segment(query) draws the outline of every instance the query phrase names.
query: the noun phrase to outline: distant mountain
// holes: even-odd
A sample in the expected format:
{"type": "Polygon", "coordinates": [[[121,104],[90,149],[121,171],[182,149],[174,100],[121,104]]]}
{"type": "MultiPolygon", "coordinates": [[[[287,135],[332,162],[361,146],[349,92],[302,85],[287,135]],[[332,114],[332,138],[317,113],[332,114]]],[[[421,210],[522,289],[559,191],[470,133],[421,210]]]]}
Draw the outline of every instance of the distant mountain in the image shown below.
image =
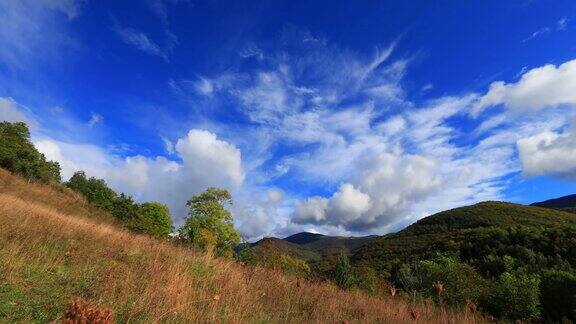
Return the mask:
{"type": "Polygon", "coordinates": [[[308,244],[326,237],[325,235],[315,233],[305,232],[302,232],[295,234],[288,237],[284,238],[284,240],[289,242],[301,245],[308,244]]]}
{"type": "Polygon", "coordinates": [[[272,250],[308,261],[313,263],[319,261],[325,257],[343,252],[348,253],[354,249],[358,248],[376,238],[378,236],[354,237],[330,236],[314,233],[302,232],[287,237],[283,239],[275,238],[265,238],[251,245],[258,252],[272,251],[272,250]]]}
{"type": "Polygon", "coordinates": [[[540,202],[533,203],[531,206],[534,206],[548,208],[558,209],[574,213],[576,213],[576,194],[572,194],[574,195],[569,195],[561,197],[540,202]]]}

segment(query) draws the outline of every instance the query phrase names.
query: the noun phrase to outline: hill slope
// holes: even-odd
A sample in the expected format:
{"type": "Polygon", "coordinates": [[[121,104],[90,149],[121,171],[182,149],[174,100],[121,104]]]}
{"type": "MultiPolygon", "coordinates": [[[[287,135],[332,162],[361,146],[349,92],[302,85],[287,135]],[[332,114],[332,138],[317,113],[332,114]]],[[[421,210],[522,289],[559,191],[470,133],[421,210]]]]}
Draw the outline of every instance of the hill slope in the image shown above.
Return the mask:
{"type": "MultiPolygon", "coordinates": [[[[219,259],[162,241],[131,233],[119,228],[104,215],[100,215],[77,196],[57,186],[45,186],[28,183],[0,169],[0,322],[49,322],[61,317],[70,298],[80,297],[96,305],[109,306],[118,322],[299,322],[340,322],[344,320],[367,322],[413,322],[409,313],[414,308],[398,299],[378,299],[355,293],[342,291],[329,284],[309,283],[302,285],[296,280],[260,268],[244,267],[232,261],[219,259]]],[[[453,322],[471,322],[477,320],[464,313],[443,315],[430,306],[423,306],[418,309],[421,321],[431,323],[449,320],[453,322]]]]}
{"type": "Polygon", "coordinates": [[[569,195],[561,197],[540,202],[533,203],[531,206],[534,206],[548,208],[557,209],[574,213],[576,213],[576,194],[572,194],[574,195],[569,195]]]}
{"type": "MultiPolygon", "coordinates": [[[[562,211],[502,202],[484,202],[475,205],[448,210],[422,219],[408,227],[400,232],[381,237],[355,250],[352,257],[353,262],[369,264],[381,272],[389,272],[394,265],[412,260],[421,260],[431,257],[438,252],[450,252],[459,253],[465,260],[471,253],[476,257],[484,257],[483,253],[492,253],[497,249],[512,255],[516,247],[531,249],[536,253],[544,253],[546,249],[559,242],[551,243],[547,246],[545,241],[535,243],[528,237],[536,232],[540,235],[562,236],[555,231],[563,232],[576,229],[576,215],[562,211]]],[[[568,259],[574,259],[566,251],[568,259]]]]}

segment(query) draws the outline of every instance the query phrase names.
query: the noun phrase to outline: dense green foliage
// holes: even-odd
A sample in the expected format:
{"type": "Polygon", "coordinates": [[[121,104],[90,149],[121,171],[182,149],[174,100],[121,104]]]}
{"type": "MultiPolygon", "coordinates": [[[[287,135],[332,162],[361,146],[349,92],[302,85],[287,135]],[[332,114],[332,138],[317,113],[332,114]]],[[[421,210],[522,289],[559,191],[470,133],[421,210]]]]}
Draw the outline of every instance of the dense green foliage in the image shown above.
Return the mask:
{"type": "Polygon", "coordinates": [[[338,258],[336,264],[334,268],[334,272],[333,277],[335,282],[340,288],[344,289],[348,289],[352,287],[354,283],[354,279],[352,267],[351,267],[348,256],[342,253],[338,258]]]}
{"type": "Polygon", "coordinates": [[[83,195],[91,204],[108,212],[124,224],[128,228],[134,231],[145,234],[161,238],[167,238],[174,230],[168,208],[163,204],[152,202],[148,202],[140,205],[134,202],[133,198],[123,193],[119,195],[110,188],[109,188],[104,180],[93,177],[87,178],[86,174],[82,171],[77,171],[66,184],[67,187],[83,195]]]}
{"type": "Polygon", "coordinates": [[[574,321],[576,320],[576,276],[573,272],[558,270],[548,270],[543,272],[540,278],[540,289],[542,309],[542,314],[544,318],[555,321],[561,321],[564,317],[574,321]]]}
{"type": "Polygon", "coordinates": [[[19,175],[29,180],[45,182],[58,182],[61,180],[60,171],[60,167],[57,162],[47,161],[44,155],[39,152],[30,140],[30,133],[26,124],[21,122],[12,123],[3,121],[5,122],[0,122],[0,167],[19,175]]]}
{"type": "MultiPolygon", "coordinates": [[[[75,191],[83,195],[89,203],[108,212],[121,219],[128,218],[128,215],[123,214],[126,202],[126,197],[122,197],[118,204],[116,201],[118,197],[116,193],[112,189],[108,187],[104,180],[93,177],[87,178],[87,177],[84,171],[78,171],[66,182],[66,186],[75,191]],[[121,207],[121,210],[116,210],[116,206],[121,207]]],[[[131,198],[127,198],[131,203],[133,205],[131,198]]]]}
{"type": "Polygon", "coordinates": [[[179,229],[179,235],[182,240],[193,244],[206,250],[213,251],[220,256],[232,257],[234,249],[240,241],[241,235],[234,227],[232,214],[225,208],[233,203],[230,193],[226,190],[211,187],[202,193],[191,198],[187,203],[190,210],[184,226],[179,229]]]}
{"type": "Polygon", "coordinates": [[[549,320],[559,320],[564,317],[573,319],[576,300],[574,279],[576,266],[576,216],[562,211],[497,202],[488,202],[443,212],[423,219],[400,232],[379,238],[355,250],[351,258],[352,266],[364,265],[373,267],[380,275],[408,293],[432,298],[449,306],[464,305],[468,300],[476,303],[486,312],[501,318],[528,320],[538,318],[549,320]],[[437,281],[443,284],[442,301],[438,300],[438,295],[434,285],[437,281]],[[562,298],[560,303],[558,295],[553,293],[557,289],[562,298]],[[442,253],[443,257],[438,257],[437,253],[442,253]],[[559,284],[565,289],[558,289],[559,284]]]}
{"type": "Polygon", "coordinates": [[[169,236],[174,230],[171,217],[167,206],[156,202],[148,202],[140,205],[137,210],[137,216],[132,221],[127,224],[129,228],[135,231],[143,233],[160,238],[168,238],[169,236]]]}
{"type": "Polygon", "coordinates": [[[538,275],[534,274],[528,274],[521,271],[513,271],[509,272],[504,272],[498,279],[495,284],[492,284],[493,289],[488,295],[484,297],[483,302],[487,311],[496,316],[502,318],[530,320],[539,318],[540,314],[540,295],[539,288],[540,280],[538,275]]]}

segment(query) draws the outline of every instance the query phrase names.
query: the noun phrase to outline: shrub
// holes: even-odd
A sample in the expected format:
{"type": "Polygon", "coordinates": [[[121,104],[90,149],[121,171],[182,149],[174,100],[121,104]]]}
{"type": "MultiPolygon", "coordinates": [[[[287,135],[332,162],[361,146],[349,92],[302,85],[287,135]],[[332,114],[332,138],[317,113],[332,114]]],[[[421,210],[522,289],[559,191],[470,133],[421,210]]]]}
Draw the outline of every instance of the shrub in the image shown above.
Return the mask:
{"type": "Polygon", "coordinates": [[[257,254],[249,243],[243,243],[236,247],[236,248],[234,256],[237,261],[246,264],[254,265],[257,261],[257,254]]]}
{"type": "Polygon", "coordinates": [[[446,306],[457,307],[463,305],[468,301],[476,302],[484,292],[485,280],[470,266],[460,261],[454,257],[440,255],[431,260],[423,261],[410,265],[406,264],[401,266],[397,272],[395,278],[396,284],[406,291],[414,295],[420,295],[426,297],[431,297],[437,302],[446,306]]]}
{"type": "Polygon", "coordinates": [[[279,261],[281,270],[285,274],[295,276],[301,278],[309,278],[311,274],[311,270],[310,267],[306,261],[283,254],[282,254],[279,261]]]}
{"type": "Polygon", "coordinates": [[[148,202],[136,207],[136,216],[128,222],[128,227],[135,231],[160,238],[167,238],[174,230],[168,207],[160,203],[154,202],[148,202]]]}
{"type": "Polygon", "coordinates": [[[361,265],[363,266],[353,267],[354,286],[363,291],[371,295],[377,295],[386,285],[385,281],[378,275],[374,269],[368,266],[361,265]]]}
{"type": "Polygon", "coordinates": [[[61,182],[60,167],[57,162],[47,161],[44,155],[39,152],[34,146],[30,140],[30,133],[26,124],[21,122],[12,123],[3,121],[5,122],[0,122],[0,167],[4,168],[29,180],[34,180],[44,182],[61,182]]]}
{"type": "Polygon", "coordinates": [[[134,201],[132,197],[122,193],[113,200],[111,213],[117,218],[124,221],[128,221],[136,219],[141,212],[141,210],[137,204],[134,201]]]}
{"type": "Polygon", "coordinates": [[[565,317],[573,321],[576,321],[576,276],[570,272],[564,271],[550,270],[544,272],[541,277],[540,288],[541,294],[540,299],[542,307],[542,314],[543,318],[549,321],[560,321],[565,317]]]}
{"type": "Polygon", "coordinates": [[[514,320],[530,320],[539,318],[540,314],[540,296],[539,289],[540,279],[538,275],[524,273],[518,270],[504,272],[500,277],[490,293],[486,295],[482,303],[487,310],[492,314],[499,317],[514,320]]]}
{"type": "Polygon", "coordinates": [[[338,258],[335,266],[333,275],[335,283],[342,289],[347,289],[351,288],[354,283],[354,278],[352,268],[348,256],[345,254],[341,254],[338,258]]]}
{"type": "Polygon", "coordinates": [[[69,303],[68,308],[65,314],[62,319],[62,323],[69,324],[82,324],[86,323],[103,324],[110,324],[114,323],[114,319],[110,310],[106,308],[99,308],[88,303],[80,299],[76,299],[69,303]]]}

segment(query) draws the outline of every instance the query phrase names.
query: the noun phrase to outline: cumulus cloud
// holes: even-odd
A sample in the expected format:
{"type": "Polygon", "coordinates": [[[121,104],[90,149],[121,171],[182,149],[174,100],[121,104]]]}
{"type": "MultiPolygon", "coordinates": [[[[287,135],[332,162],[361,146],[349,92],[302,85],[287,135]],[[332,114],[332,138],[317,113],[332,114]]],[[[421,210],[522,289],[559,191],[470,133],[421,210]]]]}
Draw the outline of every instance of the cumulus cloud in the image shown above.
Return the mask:
{"type": "Polygon", "coordinates": [[[477,115],[487,108],[498,105],[503,105],[512,110],[533,112],[548,108],[557,107],[563,105],[568,105],[572,106],[576,105],[576,60],[572,60],[557,66],[550,64],[530,70],[522,75],[521,79],[515,83],[507,83],[500,81],[492,83],[488,92],[478,100],[472,110],[472,115],[477,115]]]}
{"type": "Polygon", "coordinates": [[[548,175],[552,175],[571,180],[576,180],[576,135],[570,132],[566,133],[559,133],[551,131],[547,131],[530,137],[524,138],[518,141],[518,148],[520,159],[522,163],[524,174],[528,176],[548,175]]]}
{"type": "Polygon", "coordinates": [[[185,136],[179,139],[175,147],[176,153],[182,162],[173,161],[161,156],[153,158],[145,157],[140,155],[125,157],[116,156],[99,147],[91,145],[66,143],[47,138],[36,140],[35,144],[39,151],[45,154],[48,159],[58,161],[61,165],[64,180],[68,178],[76,171],[83,170],[89,175],[105,179],[115,190],[133,195],[138,201],[160,201],[168,205],[177,223],[181,222],[186,213],[185,202],[193,195],[198,193],[209,186],[218,186],[230,189],[234,189],[240,186],[244,180],[240,149],[227,142],[219,139],[216,135],[205,130],[193,129],[185,136]]]}

